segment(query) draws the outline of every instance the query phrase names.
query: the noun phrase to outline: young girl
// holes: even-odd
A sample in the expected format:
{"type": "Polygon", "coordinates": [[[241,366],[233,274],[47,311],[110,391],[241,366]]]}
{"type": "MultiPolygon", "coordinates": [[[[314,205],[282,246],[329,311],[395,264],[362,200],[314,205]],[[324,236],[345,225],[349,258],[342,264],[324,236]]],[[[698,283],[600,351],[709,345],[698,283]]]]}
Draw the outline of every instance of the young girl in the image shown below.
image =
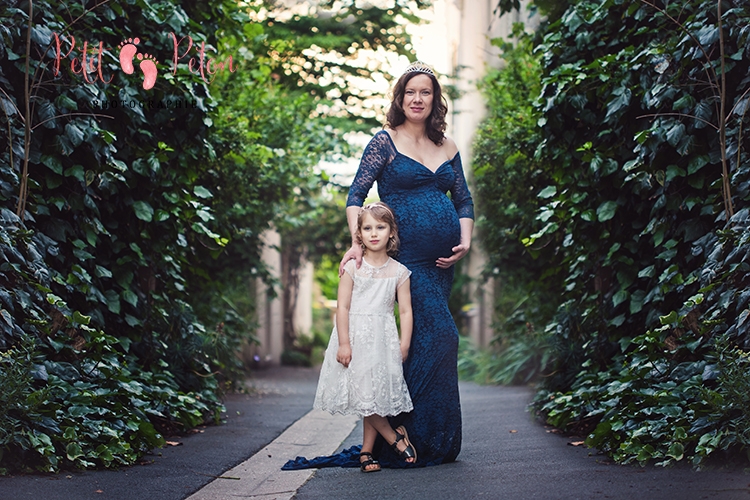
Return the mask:
{"type": "Polygon", "coordinates": [[[375,202],[361,209],[358,216],[356,237],[364,249],[363,263],[358,270],[353,260],[348,262],[339,283],[336,321],[322,366],[314,404],[314,408],[345,414],[356,414],[364,417],[363,428],[364,432],[362,449],[360,455],[360,467],[363,472],[380,471],[380,465],[371,454],[378,433],[391,445],[397,454],[408,463],[416,463],[417,455],[403,426],[393,429],[386,417],[413,410],[413,405],[402,373],[402,363],[407,358],[412,334],[412,317],[409,270],[390,257],[397,251],[399,242],[394,214],[385,203],[375,202]],[[396,296],[398,300],[401,333],[400,342],[393,312],[396,296]]]}

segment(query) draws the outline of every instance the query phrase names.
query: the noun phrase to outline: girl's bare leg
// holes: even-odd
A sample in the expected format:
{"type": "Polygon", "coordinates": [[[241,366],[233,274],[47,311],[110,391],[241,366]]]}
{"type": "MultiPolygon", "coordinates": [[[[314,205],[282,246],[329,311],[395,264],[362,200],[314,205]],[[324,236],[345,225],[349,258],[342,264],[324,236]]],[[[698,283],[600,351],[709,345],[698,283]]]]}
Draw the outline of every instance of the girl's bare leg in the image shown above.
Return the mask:
{"type": "MultiPolygon", "coordinates": [[[[366,416],[363,420],[363,442],[361,452],[372,452],[377,435],[377,431],[372,425],[368,419],[370,418],[366,416]]],[[[367,470],[373,470],[378,469],[381,467],[376,464],[372,464],[367,466],[367,470]]],[[[364,461],[361,458],[360,461],[364,461]]]]}
{"type": "MultiPolygon", "coordinates": [[[[367,427],[370,426],[385,439],[387,443],[391,444],[395,441],[397,436],[395,431],[390,425],[386,417],[378,415],[372,415],[364,418],[363,426],[365,435],[367,437],[367,427]]],[[[406,449],[407,446],[403,439],[397,443],[398,449],[402,451],[406,449]]],[[[370,449],[365,451],[371,451],[372,447],[374,444],[374,436],[372,442],[370,445],[370,449]]],[[[409,463],[414,462],[414,458],[410,458],[405,461],[409,463]]],[[[365,445],[363,441],[363,450],[365,450],[365,445]]]]}

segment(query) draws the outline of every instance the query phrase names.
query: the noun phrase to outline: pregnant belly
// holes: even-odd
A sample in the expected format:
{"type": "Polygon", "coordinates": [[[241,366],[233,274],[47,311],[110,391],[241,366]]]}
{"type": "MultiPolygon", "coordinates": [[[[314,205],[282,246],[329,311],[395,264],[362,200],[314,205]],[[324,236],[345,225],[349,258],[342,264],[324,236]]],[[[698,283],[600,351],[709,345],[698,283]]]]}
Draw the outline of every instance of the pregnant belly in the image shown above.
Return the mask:
{"type": "Polygon", "coordinates": [[[447,196],[442,193],[435,192],[422,194],[417,196],[413,194],[384,201],[394,208],[399,229],[400,247],[398,260],[408,267],[416,265],[426,265],[433,266],[438,258],[452,256],[452,248],[460,242],[460,227],[458,217],[453,205],[447,196]]]}

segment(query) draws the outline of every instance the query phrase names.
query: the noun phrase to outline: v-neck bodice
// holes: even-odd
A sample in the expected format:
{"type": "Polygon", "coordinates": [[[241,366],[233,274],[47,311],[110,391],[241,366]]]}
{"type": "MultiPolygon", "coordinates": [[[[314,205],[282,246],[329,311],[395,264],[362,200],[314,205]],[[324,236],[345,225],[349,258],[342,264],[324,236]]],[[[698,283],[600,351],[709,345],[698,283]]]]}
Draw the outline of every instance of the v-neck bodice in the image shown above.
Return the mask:
{"type": "Polygon", "coordinates": [[[423,167],[431,172],[436,175],[439,170],[455,160],[456,156],[459,155],[457,151],[453,159],[447,159],[442,163],[434,170],[429,167],[425,164],[399,151],[392,136],[386,131],[382,131],[387,135],[391,145],[396,153],[396,155],[399,155],[423,167]]]}
{"type": "Polygon", "coordinates": [[[381,130],[374,136],[363,155],[359,170],[350,190],[347,205],[361,206],[371,186],[377,180],[379,197],[393,209],[398,223],[401,246],[398,259],[408,267],[415,265],[435,266],[435,259],[452,255],[452,249],[460,240],[459,217],[473,218],[473,203],[463,173],[458,152],[452,160],[447,160],[434,171],[415,159],[399,152],[387,131],[381,130]]]}

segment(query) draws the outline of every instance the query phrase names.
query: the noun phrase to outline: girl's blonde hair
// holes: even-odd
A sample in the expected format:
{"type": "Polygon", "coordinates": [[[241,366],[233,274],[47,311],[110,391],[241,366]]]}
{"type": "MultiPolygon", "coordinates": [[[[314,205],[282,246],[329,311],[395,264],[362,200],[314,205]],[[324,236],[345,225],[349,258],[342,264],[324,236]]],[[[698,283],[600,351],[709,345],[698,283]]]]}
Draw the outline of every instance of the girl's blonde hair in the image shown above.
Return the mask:
{"type": "Polygon", "coordinates": [[[398,252],[400,242],[398,235],[398,227],[395,219],[395,215],[391,208],[385,203],[379,201],[368,204],[359,210],[357,221],[357,230],[356,237],[360,244],[364,247],[361,234],[362,221],[365,213],[369,213],[376,221],[383,222],[389,225],[391,233],[386,247],[386,251],[389,256],[394,257],[398,252]]]}

